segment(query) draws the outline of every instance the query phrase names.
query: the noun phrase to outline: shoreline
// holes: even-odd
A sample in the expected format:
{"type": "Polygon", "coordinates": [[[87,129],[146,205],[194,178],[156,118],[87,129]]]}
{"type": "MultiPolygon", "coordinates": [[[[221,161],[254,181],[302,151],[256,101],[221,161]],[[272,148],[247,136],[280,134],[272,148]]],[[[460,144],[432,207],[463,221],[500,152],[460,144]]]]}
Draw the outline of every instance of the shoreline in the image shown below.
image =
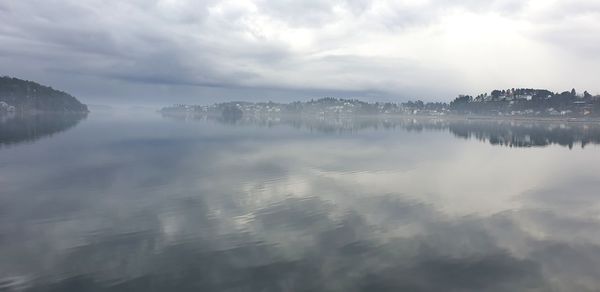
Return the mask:
{"type": "MultiPolygon", "coordinates": [[[[589,118],[573,117],[545,117],[523,116],[498,116],[476,115],[459,115],[455,114],[447,115],[440,115],[420,114],[416,115],[396,114],[356,114],[352,115],[346,114],[324,114],[290,113],[244,113],[243,117],[286,117],[317,119],[325,118],[346,119],[352,119],[356,118],[361,119],[429,119],[452,120],[477,121],[510,121],[533,122],[552,122],[575,123],[600,123],[600,117],[589,118]]],[[[159,110],[158,113],[169,116],[195,116],[220,117],[220,114],[212,112],[205,113],[187,112],[163,112],[159,110]]]]}
{"type": "Polygon", "coordinates": [[[340,117],[346,117],[350,118],[354,117],[359,118],[371,118],[375,117],[392,118],[401,118],[424,119],[456,120],[475,121],[517,121],[540,122],[556,122],[579,123],[600,123],[600,117],[589,118],[573,117],[543,117],[521,116],[497,116],[475,115],[458,115],[454,114],[450,115],[429,115],[425,114],[421,115],[399,115],[382,114],[378,115],[371,115],[337,116],[340,117]]]}

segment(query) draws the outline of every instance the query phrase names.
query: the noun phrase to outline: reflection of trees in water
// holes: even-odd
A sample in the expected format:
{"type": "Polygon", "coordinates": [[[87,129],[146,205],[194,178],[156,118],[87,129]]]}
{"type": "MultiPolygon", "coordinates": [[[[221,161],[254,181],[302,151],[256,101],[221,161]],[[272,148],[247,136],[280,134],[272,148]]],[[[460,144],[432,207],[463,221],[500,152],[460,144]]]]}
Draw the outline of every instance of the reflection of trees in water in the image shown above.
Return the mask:
{"type": "Polygon", "coordinates": [[[449,130],[457,136],[465,138],[474,138],[481,141],[487,141],[494,145],[500,145],[512,147],[537,147],[555,144],[572,148],[574,144],[581,144],[584,148],[588,143],[596,144],[600,143],[600,124],[541,122],[480,121],[455,121],[449,124],[449,130]]]}
{"type": "Polygon", "coordinates": [[[228,123],[235,123],[241,119],[243,115],[243,112],[237,106],[231,105],[224,106],[222,110],[221,118],[223,122],[228,123]]]}
{"type": "MultiPolygon", "coordinates": [[[[451,118],[447,119],[443,118],[410,117],[324,116],[277,115],[271,116],[244,116],[234,121],[224,119],[217,117],[218,121],[229,124],[242,125],[253,125],[263,127],[272,127],[284,125],[299,129],[305,129],[316,132],[333,133],[354,132],[372,129],[400,129],[413,132],[428,131],[449,131],[459,138],[472,138],[495,145],[499,145],[511,147],[541,147],[556,144],[571,148],[576,144],[581,144],[583,148],[588,144],[600,144],[600,124],[596,123],[549,121],[472,120],[451,118]]],[[[203,116],[195,116],[190,118],[204,120],[211,117],[203,116]]],[[[181,116],[168,116],[175,118],[184,118],[181,116]]],[[[190,119],[187,115],[185,119],[190,119]]]]}
{"type": "Polygon", "coordinates": [[[0,146],[34,141],[43,137],[52,135],[66,130],[74,126],[87,117],[87,113],[48,113],[44,114],[19,114],[5,115],[0,118],[0,146]]]}

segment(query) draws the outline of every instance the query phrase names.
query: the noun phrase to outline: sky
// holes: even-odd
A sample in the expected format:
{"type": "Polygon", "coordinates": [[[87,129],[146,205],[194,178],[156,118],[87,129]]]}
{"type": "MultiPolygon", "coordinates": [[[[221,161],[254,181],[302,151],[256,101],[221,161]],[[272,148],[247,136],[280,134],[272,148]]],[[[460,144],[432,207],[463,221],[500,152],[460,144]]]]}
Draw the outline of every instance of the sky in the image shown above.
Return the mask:
{"type": "Polygon", "coordinates": [[[203,104],[228,100],[291,101],[329,96],[387,101],[418,99],[429,101],[448,101],[459,94],[478,94],[498,88],[547,88],[554,91],[564,91],[574,88],[600,95],[600,0],[329,0],[207,0],[203,1],[185,0],[0,0],[0,74],[36,81],[68,92],[89,103],[192,103],[203,104]]]}

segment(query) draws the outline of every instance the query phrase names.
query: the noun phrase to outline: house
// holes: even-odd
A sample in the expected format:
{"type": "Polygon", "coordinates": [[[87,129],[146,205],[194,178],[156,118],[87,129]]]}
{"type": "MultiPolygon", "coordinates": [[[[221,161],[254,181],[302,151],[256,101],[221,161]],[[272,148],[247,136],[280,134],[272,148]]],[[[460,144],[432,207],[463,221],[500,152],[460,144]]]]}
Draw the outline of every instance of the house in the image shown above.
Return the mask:
{"type": "Polygon", "coordinates": [[[16,110],[16,108],[3,101],[0,101],[0,112],[15,112],[16,110]]]}

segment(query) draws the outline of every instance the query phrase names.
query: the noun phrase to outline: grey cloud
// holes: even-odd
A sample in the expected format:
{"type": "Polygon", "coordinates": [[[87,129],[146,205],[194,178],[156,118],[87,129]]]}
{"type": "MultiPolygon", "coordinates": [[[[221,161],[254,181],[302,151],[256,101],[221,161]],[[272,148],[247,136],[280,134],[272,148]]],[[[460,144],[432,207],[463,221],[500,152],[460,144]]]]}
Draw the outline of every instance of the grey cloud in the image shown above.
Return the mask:
{"type": "MultiPolygon", "coordinates": [[[[18,18],[26,16],[19,13],[14,14],[15,23],[26,22],[17,26],[18,30],[11,33],[15,45],[4,49],[7,54],[22,55],[21,47],[27,47],[28,55],[37,59],[44,59],[45,69],[51,72],[71,72],[75,74],[94,75],[138,82],[156,82],[162,84],[181,84],[207,86],[240,86],[240,82],[257,75],[250,71],[228,68],[227,73],[220,68],[231,59],[245,59],[261,63],[283,58],[287,55],[282,49],[271,46],[246,44],[242,47],[235,46],[219,48],[209,42],[213,41],[217,43],[223,41],[218,39],[203,41],[198,41],[195,35],[174,36],[166,32],[153,32],[149,30],[153,28],[151,23],[148,15],[139,15],[137,21],[150,25],[146,28],[138,27],[134,28],[120,27],[126,23],[112,23],[99,13],[94,14],[84,9],[67,5],[64,13],[41,23],[36,21],[30,22],[18,18]],[[77,15],[84,20],[82,24],[66,15],[77,15]],[[106,27],[85,25],[90,22],[108,25],[106,27]],[[50,60],[46,59],[50,54],[54,54],[50,60]]],[[[39,13],[33,18],[50,12],[42,9],[38,11],[33,7],[19,7],[19,11],[25,10],[39,13]]],[[[136,20],[134,14],[130,20],[136,20]]]]}
{"type": "Polygon", "coordinates": [[[446,15],[450,13],[464,11],[478,13],[494,12],[504,14],[511,17],[515,16],[527,5],[527,1],[515,0],[449,0],[434,0],[418,5],[404,5],[403,2],[391,2],[391,9],[389,12],[392,17],[388,17],[381,20],[388,27],[394,29],[398,28],[403,29],[418,27],[422,27],[437,23],[446,15]]]}
{"type": "MultiPolygon", "coordinates": [[[[318,93],[337,92],[354,96],[367,92],[382,92],[385,96],[439,98],[448,99],[454,94],[470,89],[483,81],[469,79],[469,67],[430,61],[430,56],[419,52],[398,54],[378,52],[377,48],[387,46],[406,35],[438,25],[445,16],[454,13],[498,13],[509,19],[535,23],[537,29],[525,32],[525,36],[564,48],[572,55],[582,54],[598,62],[593,53],[600,45],[594,38],[600,28],[596,23],[587,26],[572,18],[599,12],[598,5],[592,1],[562,2],[549,8],[542,15],[529,13],[527,1],[501,0],[475,1],[446,1],[436,0],[420,4],[380,0],[375,1],[351,0],[329,2],[317,1],[281,1],[257,0],[245,6],[237,1],[85,1],[15,1],[1,4],[0,35],[0,64],[4,74],[29,79],[52,81],[52,85],[81,95],[98,94],[98,90],[115,79],[123,82],[113,92],[135,92],[140,86],[165,85],[182,92],[177,86],[198,86],[195,90],[185,89],[187,95],[205,97],[202,86],[236,89],[246,88],[255,95],[269,95],[270,89],[287,90],[289,97],[301,95],[305,91],[318,93]],[[357,53],[359,46],[372,46],[373,52],[357,53]],[[83,80],[76,85],[71,81],[74,74],[83,80]],[[96,88],[86,84],[100,83],[96,88]],[[320,30],[329,24],[330,30],[320,30]]],[[[420,40],[411,39],[406,42],[426,42],[422,45],[431,51],[445,48],[433,36],[427,34],[420,40]]],[[[495,57],[490,55],[490,62],[496,62],[495,57]]],[[[402,47],[402,43],[392,45],[402,47]]]]}
{"type": "Polygon", "coordinates": [[[477,11],[493,10],[505,13],[513,13],[518,11],[522,8],[528,4],[528,1],[516,0],[470,0],[465,1],[463,0],[451,0],[449,1],[437,0],[435,6],[446,6],[454,8],[460,8],[477,11]]]}
{"type": "Polygon", "coordinates": [[[318,26],[331,19],[332,9],[332,2],[328,2],[316,0],[310,0],[306,1],[298,0],[290,0],[276,1],[262,0],[257,2],[259,9],[266,12],[269,15],[274,16],[279,19],[296,25],[311,26],[318,26]]]}
{"type": "Polygon", "coordinates": [[[359,17],[368,11],[372,5],[374,1],[362,0],[343,0],[327,1],[311,0],[307,1],[297,0],[286,0],[282,1],[272,0],[258,0],[256,3],[260,10],[265,12],[270,16],[274,17],[280,20],[291,24],[297,26],[318,27],[329,22],[335,21],[334,13],[334,9],[348,9],[355,17],[359,17]]]}
{"type": "Polygon", "coordinates": [[[533,15],[527,16],[529,20],[534,22],[540,27],[536,31],[532,32],[532,36],[537,39],[562,49],[574,56],[580,56],[589,60],[594,60],[597,52],[600,48],[600,40],[596,37],[600,32],[600,5],[597,1],[583,0],[577,0],[573,1],[561,1],[553,3],[553,5],[533,15]]]}
{"type": "MultiPolygon", "coordinates": [[[[594,59],[600,49],[600,41],[597,37],[600,33],[600,26],[582,26],[574,23],[565,22],[563,23],[556,24],[540,32],[537,36],[542,40],[552,44],[573,54],[582,56],[586,58],[590,58],[594,59]]],[[[600,25],[600,20],[596,23],[600,25]]]]}

